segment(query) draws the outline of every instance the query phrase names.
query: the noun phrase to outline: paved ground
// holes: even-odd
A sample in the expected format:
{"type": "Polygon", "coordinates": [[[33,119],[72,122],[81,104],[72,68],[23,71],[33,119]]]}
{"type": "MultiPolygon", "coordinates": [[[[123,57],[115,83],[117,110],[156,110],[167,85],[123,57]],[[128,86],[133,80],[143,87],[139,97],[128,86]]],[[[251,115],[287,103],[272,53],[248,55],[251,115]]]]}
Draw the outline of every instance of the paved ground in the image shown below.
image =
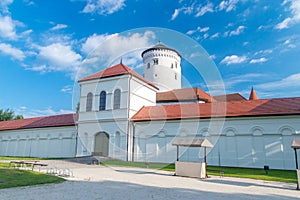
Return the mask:
{"type": "Polygon", "coordinates": [[[41,199],[46,200],[59,199],[68,199],[72,200],[81,199],[128,199],[132,200],[137,199],[141,200],[152,199],[223,199],[227,200],[244,199],[300,199],[300,191],[295,190],[296,184],[270,182],[246,179],[213,177],[203,180],[173,176],[173,173],[161,171],[144,169],[112,167],[107,167],[92,165],[87,165],[63,161],[42,161],[49,164],[48,168],[55,168],[67,171],[70,170],[73,172],[73,177],[68,178],[68,181],[58,184],[53,184],[25,187],[5,189],[0,190],[0,199],[6,200],[23,199],[41,199]]]}

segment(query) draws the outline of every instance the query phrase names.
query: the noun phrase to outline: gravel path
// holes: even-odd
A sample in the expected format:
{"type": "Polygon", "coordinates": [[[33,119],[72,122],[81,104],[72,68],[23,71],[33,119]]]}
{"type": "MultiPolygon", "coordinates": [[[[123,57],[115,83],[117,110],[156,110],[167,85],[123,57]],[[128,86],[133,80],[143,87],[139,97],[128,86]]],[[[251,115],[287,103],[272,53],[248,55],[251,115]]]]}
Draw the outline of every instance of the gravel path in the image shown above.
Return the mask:
{"type": "Polygon", "coordinates": [[[132,200],[137,199],[141,200],[152,199],[202,199],[220,199],[224,200],[247,199],[270,199],[274,200],[291,199],[300,199],[300,191],[295,190],[296,184],[283,183],[246,179],[213,177],[203,180],[173,176],[173,173],[155,170],[131,168],[111,167],[107,167],[92,165],[87,165],[63,161],[54,161],[43,161],[49,164],[48,168],[67,169],[73,171],[73,177],[67,178],[68,181],[58,184],[53,184],[34,186],[5,189],[0,189],[0,199],[6,200],[23,199],[41,199],[46,200],[59,199],[68,199],[72,200],[81,199],[124,199],[132,200]]]}

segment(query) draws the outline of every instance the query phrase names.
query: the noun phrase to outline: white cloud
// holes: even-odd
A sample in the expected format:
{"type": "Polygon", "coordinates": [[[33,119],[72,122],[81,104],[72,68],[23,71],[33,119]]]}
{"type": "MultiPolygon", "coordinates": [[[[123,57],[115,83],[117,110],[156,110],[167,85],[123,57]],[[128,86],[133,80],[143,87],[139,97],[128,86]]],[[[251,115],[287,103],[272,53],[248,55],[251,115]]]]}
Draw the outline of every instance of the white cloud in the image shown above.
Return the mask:
{"type": "Polygon", "coordinates": [[[221,10],[226,10],[226,12],[229,12],[236,9],[236,4],[240,1],[236,0],[223,0],[217,7],[218,10],[223,11],[221,10]]]}
{"type": "Polygon", "coordinates": [[[68,27],[66,24],[57,24],[57,25],[51,28],[50,30],[55,30],[64,29],[68,27]]]}
{"type": "Polygon", "coordinates": [[[263,55],[270,54],[274,51],[271,49],[264,49],[266,50],[261,50],[254,53],[254,55],[258,55],[261,54],[263,55]]]}
{"type": "Polygon", "coordinates": [[[77,71],[82,59],[81,55],[78,54],[74,51],[72,49],[70,45],[65,45],[61,43],[54,43],[47,46],[38,46],[38,51],[37,58],[41,63],[45,63],[47,64],[35,65],[37,66],[26,67],[27,70],[38,71],[42,73],[54,71],[66,72],[73,76],[76,71],[77,71]]]}
{"type": "Polygon", "coordinates": [[[132,68],[137,68],[141,60],[141,52],[150,46],[153,45],[152,42],[155,38],[155,34],[151,31],[146,31],[143,33],[128,33],[125,35],[116,34],[108,35],[104,35],[104,37],[97,37],[99,36],[94,34],[91,38],[90,42],[85,41],[85,47],[83,44],[82,51],[89,52],[89,56],[84,60],[78,73],[77,78],[81,78],[83,76],[105,68],[111,66],[116,63],[119,63],[121,58],[123,58],[123,63],[130,66],[132,68]],[[105,40],[108,36],[110,38],[105,40]],[[94,43],[91,42],[94,41],[94,43]]]}
{"type": "Polygon", "coordinates": [[[239,26],[236,30],[230,31],[229,36],[238,35],[242,33],[243,33],[243,32],[246,27],[244,26],[239,26]]]}
{"type": "Polygon", "coordinates": [[[179,14],[180,13],[180,9],[175,9],[173,14],[172,15],[171,20],[175,20],[179,14]]]}
{"type": "Polygon", "coordinates": [[[73,86],[69,85],[67,85],[63,87],[60,91],[64,93],[72,94],[73,90],[73,86]]]}
{"type": "Polygon", "coordinates": [[[29,118],[45,116],[50,116],[63,114],[67,114],[74,113],[74,111],[70,110],[66,110],[62,109],[55,111],[57,110],[54,110],[50,107],[46,109],[43,110],[39,109],[30,109],[25,106],[21,106],[20,108],[14,109],[16,114],[20,115],[19,114],[24,116],[24,118],[29,118]]]}
{"type": "Polygon", "coordinates": [[[258,88],[267,90],[278,89],[289,88],[293,87],[298,88],[300,87],[300,73],[296,73],[298,74],[293,74],[287,77],[280,80],[266,83],[260,84],[256,86],[258,88]]]}
{"type": "Polygon", "coordinates": [[[291,16],[286,18],[281,22],[276,25],[275,28],[278,29],[283,29],[288,28],[292,25],[300,22],[300,0],[285,0],[283,4],[284,5],[288,4],[289,6],[288,10],[291,12],[291,16]]]}
{"type": "Polygon", "coordinates": [[[94,50],[106,40],[112,37],[117,36],[117,34],[106,34],[98,35],[94,33],[92,36],[88,37],[84,43],[82,44],[81,51],[87,54],[94,50]]]}
{"type": "Polygon", "coordinates": [[[211,28],[207,27],[201,28],[202,27],[198,27],[194,30],[190,30],[185,34],[191,35],[195,33],[196,32],[206,32],[211,28]]]}
{"type": "Polygon", "coordinates": [[[220,62],[227,65],[236,64],[242,63],[246,61],[248,59],[246,58],[248,57],[244,56],[230,55],[232,56],[227,56],[220,62]]]}
{"type": "Polygon", "coordinates": [[[117,58],[134,51],[149,47],[151,45],[150,40],[155,38],[155,34],[151,31],[147,31],[143,33],[138,33],[130,34],[125,36],[117,34],[114,34],[110,36],[110,38],[99,44],[98,44],[94,46],[99,46],[90,54],[90,58],[96,56],[101,59],[105,60],[107,64],[111,62],[117,58]]]}
{"type": "Polygon", "coordinates": [[[210,39],[214,39],[219,37],[220,33],[216,33],[212,35],[211,35],[210,39]]]}
{"type": "Polygon", "coordinates": [[[0,11],[2,11],[4,13],[8,13],[9,12],[8,5],[9,5],[14,2],[12,1],[14,0],[1,0],[0,3],[0,11]]]}
{"type": "Polygon", "coordinates": [[[87,0],[87,3],[84,8],[82,12],[85,13],[97,13],[101,15],[108,15],[116,12],[123,8],[125,5],[125,0],[87,0]]]}
{"type": "Polygon", "coordinates": [[[2,53],[10,56],[14,58],[15,59],[22,61],[25,57],[25,54],[20,50],[16,48],[11,46],[10,44],[0,43],[0,52],[2,52],[2,53]]]}
{"type": "Polygon", "coordinates": [[[292,19],[288,17],[288,18],[285,19],[274,27],[277,29],[284,29],[289,27],[289,25],[292,21],[292,19]]]}
{"type": "Polygon", "coordinates": [[[0,37],[1,37],[12,40],[16,40],[17,38],[16,29],[15,31],[16,24],[15,24],[16,22],[12,20],[13,19],[9,16],[0,16],[0,37]]]}
{"type": "Polygon", "coordinates": [[[209,2],[204,6],[199,6],[196,8],[196,12],[195,16],[198,17],[202,16],[208,12],[214,12],[213,5],[211,2],[209,2]]]}
{"type": "Polygon", "coordinates": [[[263,57],[261,58],[257,59],[253,59],[249,62],[252,64],[259,63],[267,62],[265,61],[269,60],[263,57]]]}

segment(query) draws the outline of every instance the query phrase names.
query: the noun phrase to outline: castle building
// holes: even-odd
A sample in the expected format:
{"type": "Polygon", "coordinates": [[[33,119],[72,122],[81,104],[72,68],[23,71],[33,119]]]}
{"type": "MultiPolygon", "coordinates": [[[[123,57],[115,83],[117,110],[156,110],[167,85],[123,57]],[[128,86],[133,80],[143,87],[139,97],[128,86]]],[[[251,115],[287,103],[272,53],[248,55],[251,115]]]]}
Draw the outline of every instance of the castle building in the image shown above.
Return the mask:
{"type": "MultiPolygon", "coordinates": [[[[78,114],[70,114],[0,122],[0,156],[58,157],[105,156],[128,161],[157,162],[170,163],[176,161],[176,147],[171,145],[175,138],[205,138],[215,145],[208,152],[207,161],[209,165],[262,168],[265,164],[274,169],[295,169],[294,153],[291,147],[292,140],[300,137],[300,97],[260,99],[253,88],[248,99],[237,93],[218,96],[212,96],[199,88],[181,88],[181,55],[175,50],[160,43],[142,52],[144,74],[141,76],[124,64],[120,63],[79,80],[80,90],[80,106],[78,114]]],[[[187,147],[180,150],[180,159],[188,161],[203,161],[203,154],[202,150],[187,147]]]]}

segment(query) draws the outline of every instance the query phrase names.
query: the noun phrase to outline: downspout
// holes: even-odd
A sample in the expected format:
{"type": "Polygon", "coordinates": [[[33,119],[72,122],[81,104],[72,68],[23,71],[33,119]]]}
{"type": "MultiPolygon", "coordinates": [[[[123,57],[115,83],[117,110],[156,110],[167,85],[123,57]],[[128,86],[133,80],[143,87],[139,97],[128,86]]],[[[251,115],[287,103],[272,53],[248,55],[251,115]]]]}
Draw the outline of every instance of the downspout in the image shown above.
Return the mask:
{"type": "MultiPolygon", "coordinates": [[[[76,129],[76,140],[75,149],[75,153],[74,157],[77,157],[78,145],[78,139],[79,135],[78,130],[78,125],[79,124],[75,125],[76,129]]],[[[75,123],[76,123],[76,122],[75,121],[75,123]]]]}
{"type": "Polygon", "coordinates": [[[132,74],[129,73],[130,78],[128,80],[128,101],[127,112],[128,110],[127,117],[128,122],[127,127],[127,142],[126,153],[127,151],[126,157],[126,161],[128,161],[129,157],[129,142],[130,136],[129,138],[130,134],[130,117],[129,119],[130,111],[130,101],[131,89],[130,85],[131,85],[130,83],[132,78],[132,74]]]}
{"type": "Polygon", "coordinates": [[[132,162],[134,162],[134,156],[135,150],[134,152],[135,142],[135,124],[133,121],[132,126],[133,124],[132,137],[132,162]]]}

